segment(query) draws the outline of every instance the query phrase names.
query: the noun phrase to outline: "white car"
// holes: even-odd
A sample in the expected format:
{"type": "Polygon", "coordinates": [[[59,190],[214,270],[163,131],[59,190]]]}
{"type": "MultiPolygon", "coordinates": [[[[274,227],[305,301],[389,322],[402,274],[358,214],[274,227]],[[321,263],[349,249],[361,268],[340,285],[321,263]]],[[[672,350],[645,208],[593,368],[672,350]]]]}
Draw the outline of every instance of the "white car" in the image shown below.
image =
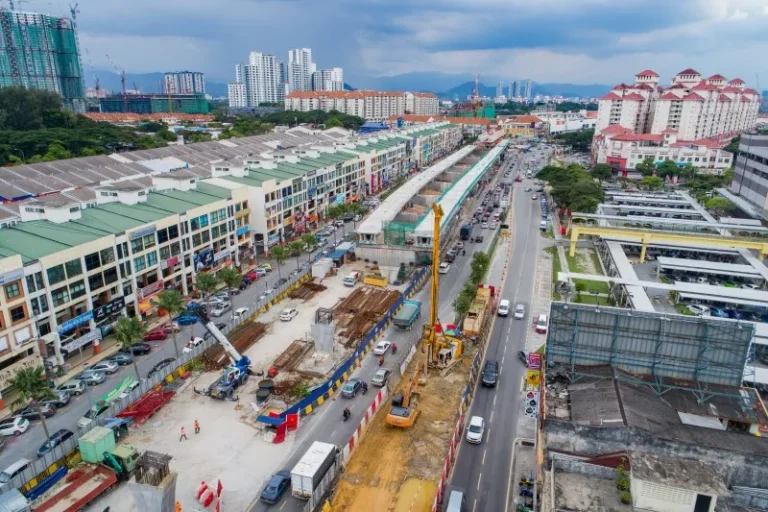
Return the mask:
{"type": "Polygon", "coordinates": [[[710,308],[706,306],[700,305],[692,304],[687,306],[687,309],[695,315],[700,316],[711,316],[710,308]]]}
{"type": "Polygon", "coordinates": [[[219,317],[223,316],[226,312],[231,310],[232,306],[230,302],[225,302],[217,305],[211,310],[210,314],[215,317],[219,317]]]}
{"type": "Polygon", "coordinates": [[[243,307],[236,309],[233,314],[233,320],[236,322],[246,318],[248,315],[248,309],[244,307],[243,307]]]}
{"type": "Polygon", "coordinates": [[[487,229],[489,226],[487,222],[483,222],[481,225],[482,230],[483,229],[487,229]]]}
{"type": "Polygon", "coordinates": [[[373,350],[373,355],[383,355],[387,353],[391,347],[392,343],[388,341],[379,341],[375,346],[373,350]]]}
{"type": "Polygon", "coordinates": [[[525,317],[525,306],[522,304],[517,304],[514,311],[514,316],[513,314],[514,319],[524,319],[525,317]]]}
{"type": "Polygon", "coordinates": [[[280,315],[280,320],[283,321],[289,321],[293,319],[298,314],[298,310],[294,308],[288,308],[284,310],[283,310],[280,315]]]}
{"type": "Polygon", "coordinates": [[[183,353],[188,353],[190,352],[196,347],[203,343],[203,338],[199,337],[192,337],[186,344],[184,348],[183,349],[183,353]]]}
{"type": "Polygon", "coordinates": [[[133,380],[119,396],[118,394],[118,399],[122,400],[122,399],[126,398],[130,395],[132,391],[140,385],[140,381],[136,380],[133,380]]]}
{"type": "Polygon", "coordinates": [[[275,293],[275,289],[271,288],[267,288],[259,297],[260,302],[261,301],[265,300],[275,293]]]}
{"type": "Polygon", "coordinates": [[[26,432],[29,427],[30,423],[28,419],[19,416],[8,418],[0,422],[0,435],[5,436],[12,436],[10,435],[18,436],[26,432]]]}
{"type": "Polygon", "coordinates": [[[450,264],[446,263],[448,262],[444,262],[440,264],[438,271],[439,274],[448,274],[450,269],[450,264]]]}
{"type": "Polygon", "coordinates": [[[472,416],[468,427],[466,435],[466,439],[469,443],[476,444],[480,444],[482,441],[484,433],[484,419],[479,416],[472,416]]]}
{"type": "Polygon", "coordinates": [[[255,270],[256,274],[260,277],[264,277],[267,275],[267,271],[266,269],[261,267],[257,267],[255,270]]]}

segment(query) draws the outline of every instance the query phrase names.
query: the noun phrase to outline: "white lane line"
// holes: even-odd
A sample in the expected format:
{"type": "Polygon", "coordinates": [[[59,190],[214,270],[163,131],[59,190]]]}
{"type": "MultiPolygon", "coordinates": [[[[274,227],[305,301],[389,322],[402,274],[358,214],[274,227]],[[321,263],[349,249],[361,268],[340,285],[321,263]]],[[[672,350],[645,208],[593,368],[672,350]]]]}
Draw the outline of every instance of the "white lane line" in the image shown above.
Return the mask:
{"type": "Polygon", "coordinates": [[[493,404],[494,408],[496,404],[496,401],[497,395],[494,395],[493,404]]]}
{"type": "Polygon", "coordinates": [[[489,442],[490,436],[490,427],[488,427],[486,431],[486,443],[489,442]]]}
{"type": "Polygon", "coordinates": [[[475,498],[473,505],[472,512],[475,512],[477,505],[477,501],[475,498]]]}
{"type": "Polygon", "coordinates": [[[486,453],[487,449],[484,449],[483,457],[482,460],[481,465],[484,465],[485,460],[486,456],[486,453]]]}
{"type": "Polygon", "coordinates": [[[287,500],[285,500],[281,506],[280,509],[281,511],[284,508],[287,503],[287,500]]]}
{"type": "Polygon", "coordinates": [[[476,490],[479,491],[480,487],[481,480],[482,476],[482,473],[480,473],[478,479],[477,487],[476,490]]]}
{"type": "Polygon", "coordinates": [[[503,355],[502,359],[501,363],[502,361],[502,365],[504,364],[505,356],[503,355]]]}
{"type": "Polygon", "coordinates": [[[490,418],[489,423],[492,423],[494,414],[494,409],[493,411],[492,409],[490,418]]]}

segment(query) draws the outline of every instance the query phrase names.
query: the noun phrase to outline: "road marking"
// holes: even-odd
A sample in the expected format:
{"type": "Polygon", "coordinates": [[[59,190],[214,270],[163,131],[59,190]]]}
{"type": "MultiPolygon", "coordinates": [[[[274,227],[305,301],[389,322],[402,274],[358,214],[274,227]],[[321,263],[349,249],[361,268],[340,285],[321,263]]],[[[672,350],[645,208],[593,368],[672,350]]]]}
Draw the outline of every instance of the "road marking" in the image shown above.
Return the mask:
{"type": "Polygon", "coordinates": [[[486,442],[489,442],[490,434],[490,427],[488,427],[488,429],[486,431],[486,442]]]}
{"type": "Polygon", "coordinates": [[[475,499],[473,504],[473,508],[472,511],[475,512],[477,505],[477,500],[475,499]]]}
{"type": "Polygon", "coordinates": [[[330,437],[333,437],[336,432],[336,429],[334,429],[330,435],[330,437]]]}
{"type": "Polygon", "coordinates": [[[478,479],[478,481],[476,490],[478,490],[479,492],[480,486],[481,481],[482,473],[480,473],[478,479]]]}
{"type": "Polygon", "coordinates": [[[492,423],[494,414],[494,409],[493,411],[492,409],[490,418],[489,423],[492,423]]]}
{"type": "Polygon", "coordinates": [[[505,356],[503,356],[502,359],[502,366],[504,364],[505,356]]]}
{"type": "Polygon", "coordinates": [[[494,408],[496,404],[497,395],[494,395],[493,404],[494,408]]]}
{"type": "Polygon", "coordinates": [[[504,348],[504,354],[505,354],[507,349],[507,345],[505,343],[504,348]]]}
{"type": "Polygon", "coordinates": [[[287,503],[287,500],[285,500],[281,506],[280,509],[281,511],[284,508],[287,503]]]}
{"type": "Polygon", "coordinates": [[[484,449],[483,458],[481,464],[482,465],[484,465],[485,460],[486,456],[486,453],[487,449],[484,449]]]}

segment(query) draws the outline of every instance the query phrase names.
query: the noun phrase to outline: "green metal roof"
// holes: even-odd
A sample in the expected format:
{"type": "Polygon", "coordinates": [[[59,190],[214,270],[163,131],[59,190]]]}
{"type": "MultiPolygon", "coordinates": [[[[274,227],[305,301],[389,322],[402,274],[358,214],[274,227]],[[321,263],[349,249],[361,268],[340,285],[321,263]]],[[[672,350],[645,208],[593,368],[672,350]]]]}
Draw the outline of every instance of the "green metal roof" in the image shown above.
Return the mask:
{"type": "Polygon", "coordinates": [[[58,224],[48,221],[32,221],[17,224],[10,228],[4,228],[0,237],[0,247],[6,255],[20,254],[24,264],[37,260],[42,257],[85,243],[104,237],[105,233],[96,231],[92,227],[78,225],[71,222],[62,224],[58,224]]]}

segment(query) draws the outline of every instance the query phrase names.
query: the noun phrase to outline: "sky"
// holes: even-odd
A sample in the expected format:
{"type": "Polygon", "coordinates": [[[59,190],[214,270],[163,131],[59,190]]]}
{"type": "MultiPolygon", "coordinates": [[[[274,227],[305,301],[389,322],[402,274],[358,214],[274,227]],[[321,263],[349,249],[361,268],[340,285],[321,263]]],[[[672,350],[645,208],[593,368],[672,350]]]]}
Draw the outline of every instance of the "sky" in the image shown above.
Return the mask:
{"type": "MultiPolygon", "coordinates": [[[[649,67],[659,73],[665,84],[679,71],[691,67],[708,76],[719,72],[729,78],[738,76],[754,87],[758,72],[768,85],[768,0],[490,0],[139,0],[123,1],[79,0],[78,26],[84,64],[111,69],[105,54],[127,72],[136,73],[186,69],[205,72],[209,80],[232,81],[235,63],[246,62],[249,50],[271,53],[286,61],[289,48],[310,47],[319,68],[343,66],[347,83],[365,85],[373,77],[417,72],[480,73],[482,82],[528,78],[541,83],[556,82],[613,84],[632,80],[634,74],[649,67]]],[[[59,1],[29,0],[23,8],[52,12],[59,1]]],[[[69,10],[62,2],[59,12],[69,10]]]]}

